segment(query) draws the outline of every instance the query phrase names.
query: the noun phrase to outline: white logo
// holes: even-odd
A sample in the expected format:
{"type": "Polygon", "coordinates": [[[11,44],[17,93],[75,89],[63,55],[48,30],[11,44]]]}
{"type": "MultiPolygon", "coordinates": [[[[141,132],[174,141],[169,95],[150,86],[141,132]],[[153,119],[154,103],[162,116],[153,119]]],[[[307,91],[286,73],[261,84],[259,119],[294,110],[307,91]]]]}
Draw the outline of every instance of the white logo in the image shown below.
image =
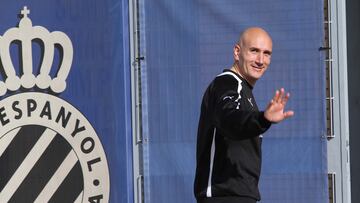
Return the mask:
{"type": "Polygon", "coordinates": [[[32,22],[28,16],[30,12],[26,7],[20,12],[23,16],[18,27],[10,28],[0,38],[0,54],[5,81],[0,81],[0,97],[12,91],[17,93],[0,100],[0,202],[108,202],[110,188],[108,167],[105,153],[99,138],[90,123],[81,112],[67,102],[53,95],[42,92],[36,92],[37,89],[44,90],[50,90],[55,93],[62,93],[66,87],[66,80],[70,71],[73,57],[73,49],[71,40],[65,33],[57,31],[51,32],[41,26],[32,26],[32,22]],[[43,47],[43,57],[38,76],[34,72],[33,65],[32,46],[33,40],[40,40],[43,47]],[[21,42],[21,70],[17,71],[12,62],[9,46],[16,41],[21,42]],[[55,45],[60,46],[63,54],[61,65],[55,77],[51,78],[50,73],[53,62],[55,45]],[[23,92],[24,88],[28,92],[23,92]]]}
{"type": "Polygon", "coordinates": [[[251,105],[252,106],[253,106],[252,99],[253,98],[249,98],[247,99],[251,105]]]}
{"type": "Polygon", "coordinates": [[[228,99],[232,100],[234,97],[235,96],[226,96],[222,99],[224,100],[228,99]]]}

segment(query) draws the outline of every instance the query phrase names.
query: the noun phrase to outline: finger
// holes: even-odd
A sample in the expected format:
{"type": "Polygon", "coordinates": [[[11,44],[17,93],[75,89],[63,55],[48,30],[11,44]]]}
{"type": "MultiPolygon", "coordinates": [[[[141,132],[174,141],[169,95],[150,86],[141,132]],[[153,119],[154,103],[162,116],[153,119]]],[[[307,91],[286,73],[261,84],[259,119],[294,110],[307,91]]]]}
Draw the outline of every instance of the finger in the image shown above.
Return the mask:
{"type": "Polygon", "coordinates": [[[285,107],[286,105],[286,104],[290,97],[290,93],[287,93],[282,101],[282,103],[285,107]]]}
{"type": "Polygon", "coordinates": [[[272,104],[274,102],[277,102],[279,98],[280,94],[279,90],[276,90],[275,94],[272,100],[272,104]]]}
{"type": "Polygon", "coordinates": [[[284,88],[281,88],[280,91],[279,96],[277,102],[281,103],[283,99],[284,95],[284,88]]]}
{"type": "Polygon", "coordinates": [[[267,108],[267,109],[271,108],[272,104],[273,106],[274,100],[273,99],[268,103],[267,108]]]}

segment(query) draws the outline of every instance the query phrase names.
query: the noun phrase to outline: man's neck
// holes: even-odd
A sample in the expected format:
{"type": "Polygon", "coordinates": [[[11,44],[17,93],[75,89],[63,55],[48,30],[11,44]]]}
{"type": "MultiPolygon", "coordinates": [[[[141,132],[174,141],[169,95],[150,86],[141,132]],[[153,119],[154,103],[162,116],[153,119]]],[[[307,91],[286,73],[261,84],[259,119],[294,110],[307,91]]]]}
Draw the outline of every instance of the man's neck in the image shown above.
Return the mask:
{"type": "Polygon", "coordinates": [[[239,70],[239,68],[235,62],[234,64],[231,68],[230,70],[231,70],[239,75],[244,79],[253,87],[254,87],[254,86],[256,82],[257,81],[252,81],[245,77],[244,76],[239,70]]]}

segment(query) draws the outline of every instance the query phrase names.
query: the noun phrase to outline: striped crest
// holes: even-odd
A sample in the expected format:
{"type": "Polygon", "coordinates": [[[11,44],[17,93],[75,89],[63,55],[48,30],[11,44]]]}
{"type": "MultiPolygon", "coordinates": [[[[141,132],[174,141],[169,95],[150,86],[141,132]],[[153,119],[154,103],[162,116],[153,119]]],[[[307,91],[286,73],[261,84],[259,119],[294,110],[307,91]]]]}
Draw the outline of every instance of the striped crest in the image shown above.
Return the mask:
{"type": "Polygon", "coordinates": [[[78,158],[68,142],[58,133],[48,128],[37,125],[26,125],[12,130],[1,137],[0,142],[0,172],[1,176],[0,181],[0,200],[12,202],[81,202],[83,187],[83,177],[82,172],[78,158]]]}

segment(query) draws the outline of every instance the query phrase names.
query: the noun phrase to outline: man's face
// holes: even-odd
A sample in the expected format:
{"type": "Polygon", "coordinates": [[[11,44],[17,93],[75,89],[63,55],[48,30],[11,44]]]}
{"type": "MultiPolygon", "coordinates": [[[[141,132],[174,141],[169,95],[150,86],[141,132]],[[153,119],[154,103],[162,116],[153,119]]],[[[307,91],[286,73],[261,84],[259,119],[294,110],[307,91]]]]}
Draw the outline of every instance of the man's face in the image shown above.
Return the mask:
{"type": "Polygon", "coordinates": [[[247,33],[242,39],[239,44],[236,44],[234,48],[234,57],[237,64],[240,75],[246,79],[250,84],[254,85],[257,80],[262,76],[267,69],[269,65],[271,60],[272,46],[272,42],[270,38],[267,34],[262,33],[258,33],[247,33]]]}

